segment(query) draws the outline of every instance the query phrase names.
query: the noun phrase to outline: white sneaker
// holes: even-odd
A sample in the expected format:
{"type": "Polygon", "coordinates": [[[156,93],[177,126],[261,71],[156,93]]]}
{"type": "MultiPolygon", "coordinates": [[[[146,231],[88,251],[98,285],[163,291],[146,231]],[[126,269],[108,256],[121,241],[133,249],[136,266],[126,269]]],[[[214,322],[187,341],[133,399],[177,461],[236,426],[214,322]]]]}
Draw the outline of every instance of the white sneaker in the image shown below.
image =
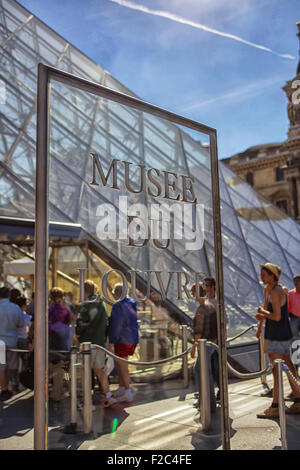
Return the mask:
{"type": "Polygon", "coordinates": [[[125,393],[117,398],[118,403],[119,402],[123,402],[132,403],[133,401],[133,396],[132,392],[128,393],[125,393]]]}
{"type": "Polygon", "coordinates": [[[113,392],[112,396],[116,398],[121,396],[125,393],[125,389],[123,389],[123,390],[119,388],[119,389],[114,392],[113,392]]]}
{"type": "Polygon", "coordinates": [[[107,397],[105,398],[104,399],[102,403],[103,403],[104,407],[109,407],[114,405],[119,402],[118,401],[118,400],[112,396],[108,398],[107,397]]]}

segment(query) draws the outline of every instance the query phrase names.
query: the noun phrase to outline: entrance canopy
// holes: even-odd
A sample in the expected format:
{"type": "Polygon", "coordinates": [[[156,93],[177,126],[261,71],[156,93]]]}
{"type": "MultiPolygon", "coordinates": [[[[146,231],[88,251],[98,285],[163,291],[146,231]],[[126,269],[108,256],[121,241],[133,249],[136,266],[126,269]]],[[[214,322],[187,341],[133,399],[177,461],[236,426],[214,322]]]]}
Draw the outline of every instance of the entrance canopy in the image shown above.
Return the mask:
{"type": "Polygon", "coordinates": [[[5,262],[3,265],[3,271],[5,275],[24,276],[30,275],[34,275],[35,264],[34,260],[32,260],[27,257],[22,257],[24,258],[17,259],[9,262],[5,262]]]}

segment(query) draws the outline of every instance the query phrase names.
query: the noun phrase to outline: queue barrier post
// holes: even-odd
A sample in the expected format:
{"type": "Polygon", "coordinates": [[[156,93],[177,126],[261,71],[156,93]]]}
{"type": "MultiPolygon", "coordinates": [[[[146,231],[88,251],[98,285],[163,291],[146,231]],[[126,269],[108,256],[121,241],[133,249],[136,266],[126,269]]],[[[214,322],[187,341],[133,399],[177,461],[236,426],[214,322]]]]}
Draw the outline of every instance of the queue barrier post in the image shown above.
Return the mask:
{"type": "Polygon", "coordinates": [[[82,348],[83,362],[83,382],[84,380],[83,389],[84,396],[83,411],[83,430],[84,434],[89,434],[92,430],[92,389],[91,366],[91,342],[85,342],[81,344],[82,348]]]}
{"type": "MultiPolygon", "coordinates": [[[[187,388],[189,384],[188,364],[188,357],[189,356],[185,355],[182,358],[182,369],[183,373],[184,387],[187,388]]],[[[188,344],[187,333],[187,325],[182,325],[182,352],[186,351],[187,349],[188,344]]]]}
{"type": "Polygon", "coordinates": [[[285,407],[284,395],[283,378],[283,374],[284,360],[280,359],[275,359],[274,363],[277,369],[278,381],[278,394],[279,416],[280,423],[281,443],[281,450],[287,450],[286,424],[285,407]]]}
{"type": "Polygon", "coordinates": [[[206,339],[200,339],[197,343],[198,360],[199,368],[200,389],[199,392],[201,394],[200,409],[200,414],[201,420],[202,430],[205,431],[209,429],[211,424],[211,415],[210,392],[209,373],[207,356],[206,339]]]}

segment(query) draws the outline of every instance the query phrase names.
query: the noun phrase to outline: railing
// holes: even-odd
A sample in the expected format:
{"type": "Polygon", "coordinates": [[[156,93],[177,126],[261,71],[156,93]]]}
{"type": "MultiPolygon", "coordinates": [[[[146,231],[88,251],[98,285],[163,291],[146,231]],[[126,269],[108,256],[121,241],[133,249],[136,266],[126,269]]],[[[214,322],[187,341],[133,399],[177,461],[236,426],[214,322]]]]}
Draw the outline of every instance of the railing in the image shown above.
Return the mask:
{"type": "MultiPolygon", "coordinates": [[[[262,331],[259,340],[258,345],[259,343],[260,369],[266,371],[260,375],[261,379],[262,386],[268,391],[266,392],[270,392],[270,387],[268,386],[267,379],[267,373],[271,370],[266,367],[266,358],[264,350],[264,338],[263,329],[262,331]]],[[[233,337],[228,339],[227,342],[229,343],[234,341],[248,332],[249,330],[257,328],[257,324],[252,324],[240,333],[233,337]]],[[[229,368],[230,372],[236,375],[233,371],[229,363],[229,368]]],[[[245,378],[243,377],[238,377],[241,378],[245,378]]]]}
{"type": "MultiPolygon", "coordinates": [[[[198,345],[197,349],[199,362],[199,375],[201,386],[201,420],[202,430],[205,431],[209,429],[211,424],[210,393],[209,388],[209,375],[206,346],[211,346],[218,350],[217,344],[202,339],[198,341],[198,345]]],[[[180,358],[187,358],[187,355],[191,352],[192,348],[188,348],[181,353],[161,360],[147,362],[145,361],[134,361],[121,358],[105,348],[101,346],[88,343],[81,343],[84,348],[84,353],[88,361],[88,359],[91,349],[95,348],[103,351],[114,360],[133,365],[137,365],[141,367],[158,366],[165,363],[174,361],[180,358]]],[[[86,378],[84,392],[83,423],[84,432],[87,433],[91,432],[92,423],[91,419],[92,415],[92,408],[91,395],[88,391],[88,387],[89,379],[86,378]]],[[[259,371],[251,373],[241,373],[237,371],[227,362],[228,369],[239,378],[245,379],[256,378],[268,373],[272,368],[271,366],[259,371]]],[[[71,414],[71,428],[76,429],[76,403],[76,393],[71,394],[71,410],[75,410],[71,414]]],[[[71,359],[71,364],[74,364],[71,374],[74,382],[76,373],[76,359],[71,359]]],[[[184,369],[184,381],[185,385],[188,374],[186,361],[184,369]]],[[[87,374],[90,369],[89,362],[85,366],[87,369],[87,374]]],[[[187,332],[184,327],[183,331],[187,332]]],[[[71,384],[71,391],[73,389],[71,384]]],[[[77,354],[75,349],[75,355],[77,354]]]]}
{"type": "Polygon", "coordinates": [[[248,331],[257,327],[257,324],[252,324],[240,333],[235,336],[231,338],[227,339],[228,344],[229,343],[237,339],[247,333],[248,331]]]}
{"type": "MultiPolygon", "coordinates": [[[[210,395],[209,384],[210,376],[209,378],[208,364],[206,352],[206,348],[209,346],[217,350],[219,349],[218,345],[210,341],[203,339],[198,341],[198,353],[200,356],[199,361],[199,365],[200,383],[202,384],[201,397],[201,418],[202,430],[206,430],[209,429],[211,422],[210,395]]],[[[267,373],[272,370],[272,366],[269,366],[263,370],[251,373],[243,373],[239,372],[232,367],[227,360],[227,366],[229,371],[238,378],[245,379],[257,378],[267,373]]]]}
{"type": "MultiPolygon", "coordinates": [[[[77,432],[77,366],[83,366],[83,426],[83,431],[86,435],[91,432],[92,428],[91,361],[91,350],[94,348],[101,350],[114,359],[114,360],[141,367],[157,366],[180,359],[182,359],[182,363],[184,386],[188,387],[188,364],[187,357],[193,347],[187,348],[188,341],[187,338],[188,328],[185,324],[182,328],[182,347],[183,351],[179,354],[155,361],[137,361],[121,358],[105,348],[101,346],[88,343],[82,343],[79,349],[76,345],[69,351],[48,351],[53,352],[70,353],[70,384],[71,406],[71,424],[65,427],[65,433],[73,433],[77,432]],[[78,354],[82,354],[83,359],[82,364],[77,360],[78,354]]],[[[211,424],[210,391],[209,386],[209,373],[207,355],[207,347],[209,346],[218,350],[218,345],[205,339],[198,340],[197,350],[199,365],[199,375],[201,386],[201,423],[203,431],[208,430],[211,424]]],[[[272,370],[272,366],[265,367],[261,370],[250,373],[242,373],[237,371],[227,362],[228,369],[232,374],[241,379],[248,379],[262,377],[272,370]]],[[[229,339],[228,342],[233,341],[244,334],[256,325],[252,325],[234,337],[229,339]]],[[[11,351],[20,352],[28,352],[28,350],[9,348],[11,351]]]]}
{"type": "MultiPolygon", "coordinates": [[[[108,356],[112,357],[115,361],[120,361],[128,364],[137,365],[141,367],[156,366],[182,358],[186,357],[191,352],[192,348],[189,348],[180,354],[156,361],[146,362],[128,360],[121,358],[105,348],[101,346],[89,343],[81,343],[79,352],[77,347],[73,347],[71,353],[70,367],[71,385],[71,424],[65,427],[65,433],[73,433],[77,432],[77,389],[76,391],[77,374],[76,369],[81,364],[77,362],[77,356],[80,352],[83,354],[84,386],[83,393],[84,397],[83,406],[83,432],[86,434],[90,433],[92,429],[92,417],[91,376],[91,349],[99,349],[105,352],[108,356]]],[[[186,385],[187,372],[184,372],[184,384],[186,385]]]]}
{"type": "MultiPolygon", "coordinates": [[[[236,370],[232,367],[228,361],[227,362],[227,366],[229,371],[238,378],[245,379],[251,379],[260,377],[272,371],[272,366],[270,365],[265,368],[265,369],[254,372],[248,373],[242,373],[236,370]]],[[[219,349],[218,345],[210,341],[206,341],[206,346],[211,346],[217,350],[219,349]]]]}
{"type": "MultiPolygon", "coordinates": [[[[180,360],[175,362],[165,362],[158,367],[149,365],[148,367],[140,367],[138,362],[150,362],[176,355],[187,349],[188,338],[187,337],[187,325],[177,325],[173,322],[169,322],[167,327],[160,324],[161,320],[143,321],[146,319],[139,319],[140,325],[139,335],[140,339],[139,344],[135,351],[134,355],[131,359],[137,362],[130,365],[130,373],[134,381],[140,381],[144,376],[150,379],[156,377],[171,377],[178,374],[180,367],[180,360]]],[[[188,386],[187,364],[188,360],[186,355],[182,359],[181,367],[184,373],[185,385],[188,386]]]]}
{"type": "MultiPolygon", "coordinates": [[[[88,342],[82,343],[78,346],[73,346],[71,351],[59,350],[49,350],[49,353],[64,353],[70,355],[70,391],[71,401],[70,424],[64,427],[64,433],[72,434],[77,432],[77,367],[83,367],[83,433],[86,434],[90,433],[92,429],[92,399],[91,392],[92,388],[91,379],[91,349],[99,349],[103,351],[109,356],[111,356],[114,360],[141,367],[158,366],[166,363],[175,361],[182,358],[182,366],[184,387],[188,387],[188,364],[187,357],[193,347],[187,348],[188,341],[187,338],[187,328],[185,324],[182,327],[182,347],[183,351],[179,354],[155,361],[139,361],[127,360],[116,355],[102,346],[92,344],[88,342]],[[83,359],[82,363],[77,360],[80,353],[83,359]]],[[[11,351],[21,353],[32,352],[28,349],[6,348],[11,351]]]]}

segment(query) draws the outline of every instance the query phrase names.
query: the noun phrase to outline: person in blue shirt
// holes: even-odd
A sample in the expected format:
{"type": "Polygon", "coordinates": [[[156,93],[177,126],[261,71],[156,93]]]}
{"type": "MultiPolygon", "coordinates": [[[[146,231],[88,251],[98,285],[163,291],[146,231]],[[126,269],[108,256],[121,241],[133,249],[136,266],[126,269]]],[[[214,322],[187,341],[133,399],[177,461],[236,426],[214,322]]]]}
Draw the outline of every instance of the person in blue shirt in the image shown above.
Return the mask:
{"type": "Polygon", "coordinates": [[[0,287],[0,339],[1,345],[5,344],[6,351],[5,364],[0,364],[0,385],[1,389],[0,400],[4,401],[8,399],[12,396],[12,392],[8,388],[8,387],[13,371],[17,369],[18,365],[18,353],[6,350],[9,348],[16,348],[18,339],[18,328],[23,327],[24,325],[24,318],[23,313],[20,307],[9,300],[10,289],[7,287],[0,287]]]}
{"type": "MultiPolygon", "coordinates": [[[[112,309],[109,327],[109,348],[116,355],[127,360],[129,355],[130,356],[134,354],[136,346],[139,342],[137,305],[136,301],[129,297],[125,297],[124,299],[116,302],[112,309]]],[[[120,402],[127,402],[129,403],[133,401],[133,394],[130,388],[130,376],[127,362],[116,361],[116,365],[119,379],[119,389],[114,395],[118,400],[120,402]]],[[[123,289],[122,285],[118,284],[114,287],[113,294],[117,301],[121,298],[123,289]]]]}

